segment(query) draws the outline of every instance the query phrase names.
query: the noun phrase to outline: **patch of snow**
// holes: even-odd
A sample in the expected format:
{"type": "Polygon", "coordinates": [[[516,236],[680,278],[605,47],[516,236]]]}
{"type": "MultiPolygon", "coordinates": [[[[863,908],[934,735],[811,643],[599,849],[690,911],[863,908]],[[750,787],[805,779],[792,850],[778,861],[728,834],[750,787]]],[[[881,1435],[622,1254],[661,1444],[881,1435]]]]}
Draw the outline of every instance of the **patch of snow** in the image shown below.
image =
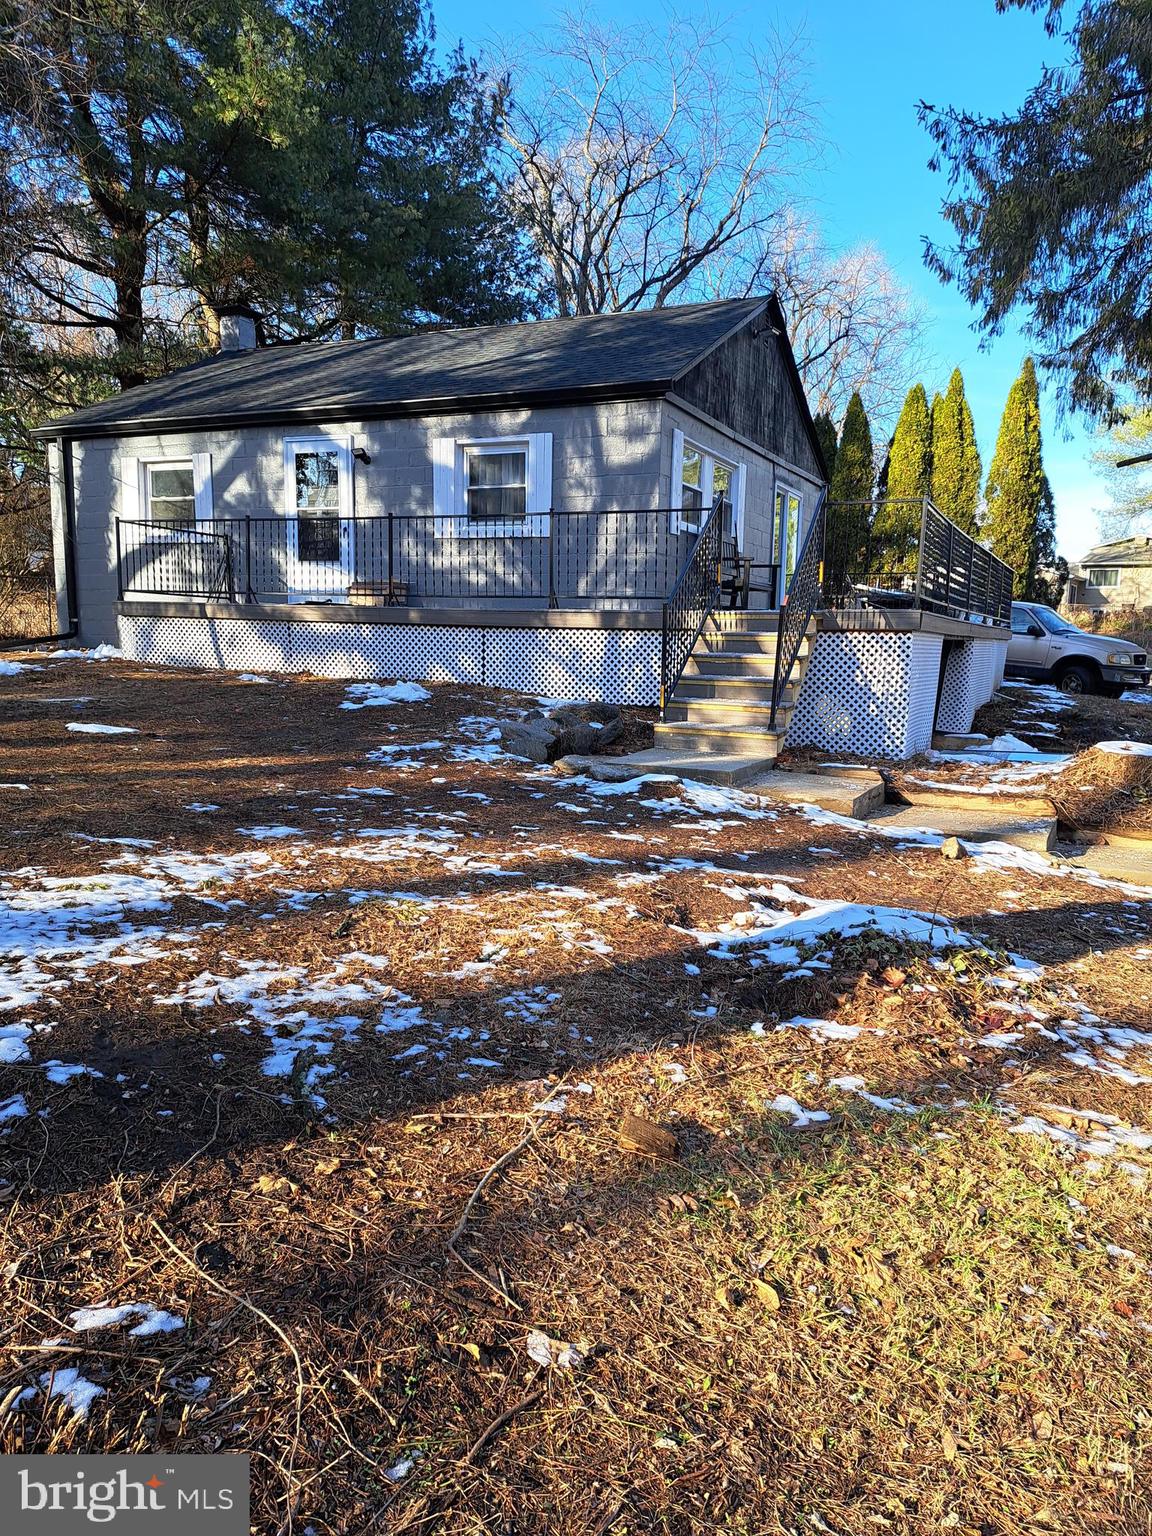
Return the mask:
{"type": "Polygon", "coordinates": [[[57,649],[47,653],[53,660],[70,659],[81,659],[89,661],[96,661],[112,659],[126,659],[124,651],[116,647],[106,643],[90,649],[57,649]]]}
{"type": "Polygon", "coordinates": [[[1095,743],[1095,750],[1116,755],[1141,756],[1152,757],[1152,743],[1129,741],[1106,741],[1095,743]]]}
{"type": "Polygon", "coordinates": [[[147,1303],[127,1303],[116,1307],[98,1306],[80,1308],[69,1315],[69,1326],[76,1332],[83,1332],[116,1326],[134,1318],[142,1319],[128,1331],[130,1336],[143,1337],[180,1330],[185,1327],[185,1319],[147,1303]]]}
{"type": "Polygon", "coordinates": [[[237,675],[237,681],[253,684],[271,684],[273,679],[263,675],[245,672],[237,675]]]}
{"type": "Polygon", "coordinates": [[[41,666],[34,664],[13,662],[0,659],[0,677],[7,676],[14,676],[31,670],[44,670],[41,666]]]}
{"type": "Polygon", "coordinates": [[[75,733],[106,735],[139,734],[138,730],[134,728],[96,723],[68,722],[65,727],[67,731],[75,733]]]}
{"type": "Polygon", "coordinates": [[[303,837],[307,835],[297,828],[285,825],[259,825],[250,827],[239,827],[235,829],[238,835],[246,837],[259,841],[284,839],[291,837],[303,837]]]}
{"type": "Polygon", "coordinates": [[[387,685],[371,682],[353,683],[346,688],[347,697],[340,705],[341,710],[357,710],[369,707],[378,707],[401,703],[423,702],[432,697],[430,691],[419,683],[404,681],[398,681],[387,685]]]}
{"type": "Polygon", "coordinates": [[[0,1101],[0,1126],[10,1121],[28,1116],[29,1112],[27,1102],[22,1094],[16,1094],[6,1100],[0,1101]]]}
{"type": "Polygon", "coordinates": [[[420,1449],[414,1448],[403,1456],[390,1467],[385,1470],[385,1476],[392,1482],[399,1482],[409,1475],[418,1461],[422,1459],[422,1453],[420,1449]]]}
{"type": "Polygon", "coordinates": [[[829,1112],[817,1110],[807,1110],[788,1094],[778,1094],[767,1107],[777,1113],[786,1114],[792,1117],[792,1129],[803,1128],[815,1123],[827,1121],[831,1118],[829,1112]]]}
{"type": "Polygon", "coordinates": [[[823,1038],[829,1040],[853,1040],[859,1037],[862,1031],[860,1026],[842,1024],[835,1021],[798,1016],[780,1023],[776,1028],[781,1029],[793,1028],[805,1030],[815,1038],[823,1038]]]}
{"type": "MultiPolygon", "coordinates": [[[[49,1397],[62,1397],[80,1420],[86,1419],[93,1403],[99,1397],[105,1394],[106,1389],[93,1383],[81,1375],[78,1369],[71,1367],[64,1367],[41,1374],[40,1386],[47,1390],[49,1397]]],[[[26,1389],[16,1401],[20,1404],[34,1394],[34,1389],[26,1389]]]]}

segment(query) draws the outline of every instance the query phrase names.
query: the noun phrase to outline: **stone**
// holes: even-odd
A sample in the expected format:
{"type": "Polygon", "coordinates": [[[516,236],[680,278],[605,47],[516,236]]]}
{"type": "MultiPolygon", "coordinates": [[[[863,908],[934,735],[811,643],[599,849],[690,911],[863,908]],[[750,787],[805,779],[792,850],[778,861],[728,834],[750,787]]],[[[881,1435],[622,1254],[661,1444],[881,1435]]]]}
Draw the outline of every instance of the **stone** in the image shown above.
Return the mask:
{"type": "Polygon", "coordinates": [[[560,752],[560,733],[551,722],[538,715],[529,715],[518,721],[507,722],[500,724],[500,738],[502,746],[510,753],[540,764],[550,763],[560,752]]]}
{"type": "Polygon", "coordinates": [[[956,836],[949,836],[943,842],[940,850],[942,858],[954,860],[964,859],[969,856],[967,848],[956,836]]]}
{"type": "Polygon", "coordinates": [[[597,752],[618,738],[623,730],[622,712],[617,706],[595,703],[583,705],[562,705],[546,715],[539,711],[529,711],[518,720],[501,723],[500,729],[501,744],[511,753],[542,764],[566,757],[597,752]]]}

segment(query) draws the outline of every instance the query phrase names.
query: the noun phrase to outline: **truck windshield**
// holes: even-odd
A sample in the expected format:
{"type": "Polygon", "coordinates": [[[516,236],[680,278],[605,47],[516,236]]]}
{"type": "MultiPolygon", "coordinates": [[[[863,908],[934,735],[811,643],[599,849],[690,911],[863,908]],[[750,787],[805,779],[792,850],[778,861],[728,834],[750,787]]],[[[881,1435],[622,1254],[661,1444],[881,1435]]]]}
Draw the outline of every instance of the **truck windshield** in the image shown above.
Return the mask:
{"type": "Polygon", "coordinates": [[[1077,627],[1059,615],[1049,607],[1040,605],[1034,605],[1031,610],[1044,628],[1051,634],[1068,633],[1077,633],[1077,627]]]}

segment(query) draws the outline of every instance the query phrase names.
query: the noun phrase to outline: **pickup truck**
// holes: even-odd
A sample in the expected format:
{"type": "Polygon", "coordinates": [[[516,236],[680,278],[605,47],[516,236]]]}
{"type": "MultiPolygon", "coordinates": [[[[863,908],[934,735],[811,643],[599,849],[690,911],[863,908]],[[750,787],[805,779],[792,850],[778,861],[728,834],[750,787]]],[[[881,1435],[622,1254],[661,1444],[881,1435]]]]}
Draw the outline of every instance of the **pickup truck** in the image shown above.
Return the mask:
{"type": "Polygon", "coordinates": [[[1049,607],[1035,603],[1012,602],[1011,633],[1005,669],[1006,676],[1048,682],[1071,694],[1095,693],[1117,698],[1126,690],[1150,683],[1148,654],[1130,641],[1084,631],[1049,607]]]}

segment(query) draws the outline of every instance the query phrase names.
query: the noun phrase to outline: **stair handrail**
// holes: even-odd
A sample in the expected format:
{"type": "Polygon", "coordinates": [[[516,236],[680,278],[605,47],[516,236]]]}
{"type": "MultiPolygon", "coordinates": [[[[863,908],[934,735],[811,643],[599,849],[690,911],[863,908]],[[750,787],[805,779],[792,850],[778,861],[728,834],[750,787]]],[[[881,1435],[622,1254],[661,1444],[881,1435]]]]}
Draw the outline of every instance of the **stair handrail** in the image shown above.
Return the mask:
{"type": "Polygon", "coordinates": [[[667,706],[705,624],[716,607],[723,581],[723,495],[718,493],[708,514],[668,596],[662,606],[660,708],[661,719],[665,718],[667,706]]]}
{"type": "Polygon", "coordinates": [[[780,701],[788,685],[812,617],[822,603],[823,589],[827,490],[821,492],[786,592],[780,605],[773,676],[769,729],[775,728],[780,701]]]}

